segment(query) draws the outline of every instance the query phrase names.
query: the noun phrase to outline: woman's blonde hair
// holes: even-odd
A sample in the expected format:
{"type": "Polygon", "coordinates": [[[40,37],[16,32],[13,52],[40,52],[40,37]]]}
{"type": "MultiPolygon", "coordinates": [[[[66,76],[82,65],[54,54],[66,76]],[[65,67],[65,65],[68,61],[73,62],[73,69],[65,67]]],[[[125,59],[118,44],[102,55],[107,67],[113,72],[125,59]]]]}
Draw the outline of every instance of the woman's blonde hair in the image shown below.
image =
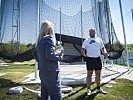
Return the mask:
{"type": "Polygon", "coordinates": [[[54,27],[53,23],[47,20],[45,21],[41,24],[40,34],[39,32],[39,34],[37,44],[44,36],[49,35],[53,35],[54,33],[54,27]],[[52,31],[49,31],[50,30],[52,31]]]}

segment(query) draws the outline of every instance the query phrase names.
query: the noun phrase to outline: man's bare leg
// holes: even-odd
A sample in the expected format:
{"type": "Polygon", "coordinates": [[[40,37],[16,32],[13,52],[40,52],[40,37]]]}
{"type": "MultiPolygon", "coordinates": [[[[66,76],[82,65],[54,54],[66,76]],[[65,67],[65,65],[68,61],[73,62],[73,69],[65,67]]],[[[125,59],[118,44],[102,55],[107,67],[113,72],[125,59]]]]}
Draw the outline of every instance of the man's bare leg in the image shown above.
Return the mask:
{"type": "Polygon", "coordinates": [[[90,88],[92,81],[92,77],[93,71],[89,70],[87,70],[87,76],[86,80],[87,84],[87,88],[90,88]]]}
{"type": "Polygon", "coordinates": [[[95,79],[97,86],[98,91],[101,93],[106,94],[108,92],[106,92],[100,88],[100,84],[101,76],[101,70],[95,70],[95,75],[96,75],[95,79]]]}
{"type": "Polygon", "coordinates": [[[92,77],[93,71],[89,70],[87,70],[87,76],[86,80],[87,86],[87,95],[91,95],[91,91],[90,87],[92,82],[92,77]]]}
{"type": "Polygon", "coordinates": [[[97,85],[97,87],[100,87],[100,82],[101,78],[100,80],[101,74],[101,70],[95,70],[95,76],[96,74],[95,81],[97,85]]]}

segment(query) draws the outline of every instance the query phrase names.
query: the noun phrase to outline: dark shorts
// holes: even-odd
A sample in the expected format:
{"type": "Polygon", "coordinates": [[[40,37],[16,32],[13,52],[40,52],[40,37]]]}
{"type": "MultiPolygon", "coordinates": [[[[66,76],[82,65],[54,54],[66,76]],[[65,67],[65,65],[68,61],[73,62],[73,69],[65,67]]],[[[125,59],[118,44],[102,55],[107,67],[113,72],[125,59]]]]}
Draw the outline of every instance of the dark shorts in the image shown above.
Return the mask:
{"type": "Polygon", "coordinates": [[[100,57],[95,58],[89,57],[88,58],[87,56],[86,61],[87,70],[101,70],[102,68],[102,63],[100,57]]]}

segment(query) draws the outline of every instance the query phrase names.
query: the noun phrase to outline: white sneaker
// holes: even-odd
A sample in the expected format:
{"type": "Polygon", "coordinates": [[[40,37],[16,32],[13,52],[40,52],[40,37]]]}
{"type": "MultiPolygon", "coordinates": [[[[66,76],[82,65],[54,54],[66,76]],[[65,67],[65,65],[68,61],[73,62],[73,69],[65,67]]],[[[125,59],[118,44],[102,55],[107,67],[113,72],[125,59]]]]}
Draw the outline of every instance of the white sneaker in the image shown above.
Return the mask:
{"type": "Polygon", "coordinates": [[[89,89],[88,88],[87,95],[91,95],[91,90],[89,89]]]}
{"type": "Polygon", "coordinates": [[[107,94],[107,92],[100,88],[99,90],[98,88],[98,92],[102,93],[103,94],[107,94]]]}

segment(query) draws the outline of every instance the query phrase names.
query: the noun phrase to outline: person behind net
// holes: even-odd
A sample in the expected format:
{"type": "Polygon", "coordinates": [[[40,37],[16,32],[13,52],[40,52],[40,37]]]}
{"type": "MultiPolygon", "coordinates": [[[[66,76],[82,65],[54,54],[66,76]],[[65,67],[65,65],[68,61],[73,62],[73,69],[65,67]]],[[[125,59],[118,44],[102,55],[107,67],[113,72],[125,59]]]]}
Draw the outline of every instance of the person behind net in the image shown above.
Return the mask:
{"type": "Polygon", "coordinates": [[[85,57],[86,61],[87,75],[86,81],[87,83],[87,95],[91,95],[91,90],[90,85],[91,87],[92,78],[93,70],[95,70],[95,81],[97,86],[98,92],[100,92],[104,94],[106,94],[106,92],[102,90],[102,88],[100,86],[100,79],[101,75],[102,63],[100,58],[101,52],[102,51],[105,57],[108,57],[108,54],[106,50],[102,40],[96,36],[96,32],[94,28],[91,28],[89,31],[89,38],[84,41],[82,45],[81,52],[81,54],[85,57]]]}
{"type": "Polygon", "coordinates": [[[59,61],[61,61],[63,56],[63,50],[61,50],[59,54],[56,54],[55,51],[55,40],[54,27],[51,21],[46,21],[41,24],[41,27],[38,39],[37,46],[36,46],[34,51],[33,54],[34,57],[38,63],[39,75],[41,82],[41,100],[48,100],[49,97],[49,95],[51,100],[62,100],[61,82],[60,77],[60,68],[59,61]]]}

